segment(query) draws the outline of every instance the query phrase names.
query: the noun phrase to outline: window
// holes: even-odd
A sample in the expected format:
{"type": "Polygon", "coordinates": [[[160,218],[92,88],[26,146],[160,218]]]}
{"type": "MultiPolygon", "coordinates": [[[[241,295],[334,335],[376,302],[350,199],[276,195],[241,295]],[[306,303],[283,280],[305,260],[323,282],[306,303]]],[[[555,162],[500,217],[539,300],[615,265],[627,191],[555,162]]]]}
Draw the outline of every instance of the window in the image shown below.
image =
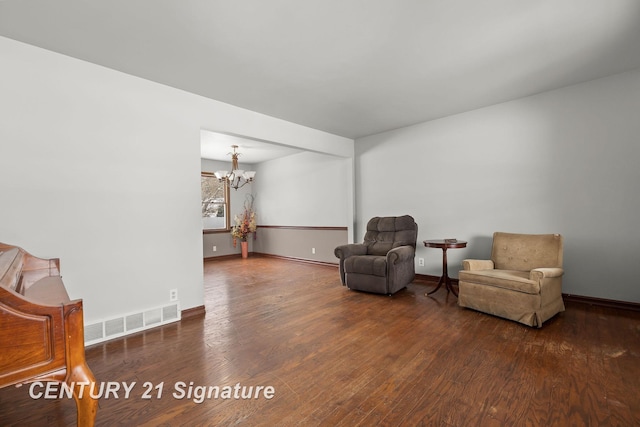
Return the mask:
{"type": "Polygon", "coordinates": [[[203,230],[230,230],[229,215],[229,187],[224,183],[220,183],[213,173],[201,172],[201,186],[202,216],[203,230]]]}

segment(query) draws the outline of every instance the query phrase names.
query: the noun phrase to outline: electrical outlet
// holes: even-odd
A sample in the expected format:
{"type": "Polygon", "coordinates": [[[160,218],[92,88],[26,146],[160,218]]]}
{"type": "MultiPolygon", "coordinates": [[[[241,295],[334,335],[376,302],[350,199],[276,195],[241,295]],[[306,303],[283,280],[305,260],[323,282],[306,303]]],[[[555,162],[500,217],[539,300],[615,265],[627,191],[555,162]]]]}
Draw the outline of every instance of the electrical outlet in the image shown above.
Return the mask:
{"type": "Polygon", "coordinates": [[[177,301],[178,299],[178,290],[176,289],[171,289],[170,292],[170,301],[177,301]]]}
{"type": "Polygon", "coordinates": [[[313,247],[311,251],[313,255],[314,254],[316,253],[316,249],[314,248],[313,247]]]}
{"type": "Polygon", "coordinates": [[[420,266],[424,266],[425,264],[424,258],[419,258],[418,261],[418,265],[420,266]]]}
{"type": "Polygon", "coordinates": [[[215,252],[217,251],[217,246],[214,245],[212,249],[214,253],[215,252]]]}

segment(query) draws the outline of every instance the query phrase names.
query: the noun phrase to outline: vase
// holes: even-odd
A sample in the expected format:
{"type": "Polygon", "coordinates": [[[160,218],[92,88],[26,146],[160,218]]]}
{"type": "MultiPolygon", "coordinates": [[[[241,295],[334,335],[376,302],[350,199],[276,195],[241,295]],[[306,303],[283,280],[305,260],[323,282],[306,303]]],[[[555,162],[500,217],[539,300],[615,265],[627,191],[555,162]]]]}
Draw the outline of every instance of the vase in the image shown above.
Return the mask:
{"type": "Polygon", "coordinates": [[[241,241],[241,246],[242,258],[247,258],[248,256],[248,242],[246,241],[241,241]]]}

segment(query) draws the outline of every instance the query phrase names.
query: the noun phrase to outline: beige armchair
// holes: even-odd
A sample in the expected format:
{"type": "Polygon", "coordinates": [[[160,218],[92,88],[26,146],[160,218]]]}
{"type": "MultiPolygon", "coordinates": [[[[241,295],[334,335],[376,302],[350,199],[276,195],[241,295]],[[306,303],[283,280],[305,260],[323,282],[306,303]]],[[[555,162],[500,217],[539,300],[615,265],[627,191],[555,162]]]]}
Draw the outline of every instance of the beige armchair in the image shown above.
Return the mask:
{"type": "Polygon", "coordinates": [[[461,307],[465,307],[512,320],[531,326],[540,328],[544,322],[565,309],[562,297],[563,255],[563,237],[558,234],[549,234],[537,235],[496,232],[493,236],[491,260],[463,260],[463,269],[459,273],[459,294],[458,303],[461,307]]]}

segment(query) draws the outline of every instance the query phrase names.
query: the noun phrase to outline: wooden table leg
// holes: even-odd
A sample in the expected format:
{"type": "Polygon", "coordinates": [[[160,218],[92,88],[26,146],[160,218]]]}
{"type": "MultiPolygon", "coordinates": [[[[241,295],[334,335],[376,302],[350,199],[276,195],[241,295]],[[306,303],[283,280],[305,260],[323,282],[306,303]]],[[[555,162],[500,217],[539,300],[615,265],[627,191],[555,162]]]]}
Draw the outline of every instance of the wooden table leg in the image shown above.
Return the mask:
{"type": "MultiPolygon", "coordinates": [[[[426,295],[431,295],[431,294],[436,292],[442,285],[444,282],[445,284],[445,277],[443,276],[441,276],[435,289],[427,293],[426,295]]],[[[447,287],[446,283],[445,286],[446,287],[447,287]]]]}
{"type": "Polygon", "coordinates": [[[443,247],[443,269],[442,267],[443,273],[439,280],[437,287],[433,290],[427,293],[426,296],[436,292],[444,283],[447,290],[447,292],[451,291],[458,298],[458,294],[452,286],[451,281],[448,275],[447,249],[446,247],[443,247]]]}

